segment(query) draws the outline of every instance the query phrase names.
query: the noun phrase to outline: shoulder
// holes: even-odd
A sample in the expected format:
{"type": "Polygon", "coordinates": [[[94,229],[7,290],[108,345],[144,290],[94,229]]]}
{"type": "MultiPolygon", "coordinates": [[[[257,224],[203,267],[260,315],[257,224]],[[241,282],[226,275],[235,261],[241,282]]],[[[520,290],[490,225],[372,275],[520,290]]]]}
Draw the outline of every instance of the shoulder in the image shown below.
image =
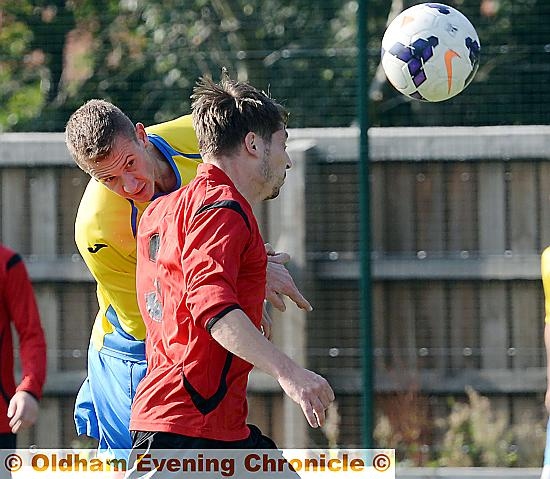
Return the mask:
{"type": "Polygon", "coordinates": [[[92,223],[108,221],[109,218],[117,216],[120,221],[120,214],[131,214],[131,205],[129,201],[116,194],[94,179],[91,178],[81,199],[76,218],[76,226],[81,225],[86,228],[92,223]]]}
{"type": "Polygon", "coordinates": [[[159,134],[159,132],[166,131],[177,128],[192,128],[192,115],[184,115],[171,120],[146,127],[146,131],[149,133],[159,134]]]}
{"type": "Polygon", "coordinates": [[[149,134],[154,134],[161,137],[175,149],[184,153],[198,153],[198,143],[192,123],[192,115],[185,115],[170,121],[147,127],[145,131],[149,134]]]}
{"type": "Polygon", "coordinates": [[[17,254],[15,251],[8,247],[4,245],[0,244],[0,261],[5,262],[3,261],[8,260],[12,257],[17,254]]]}
{"type": "Polygon", "coordinates": [[[5,274],[17,264],[22,263],[22,258],[17,252],[6,246],[0,244],[0,274],[3,275],[5,274]]]}
{"type": "Polygon", "coordinates": [[[221,220],[230,223],[232,228],[236,227],[237,225],[250,231],[253,221],[253,213],[249,205],[235,188],[226,184],[218,184],[214,186],[204,178],[203,181],[198,182],[201,188],[200,194],[194,194],[195,198],[193,202],[193,216],[197,218],[201,217],[205,218],[214,214],[221,220]],[[236,219],[235,215],[243,221],[236,219]]]}

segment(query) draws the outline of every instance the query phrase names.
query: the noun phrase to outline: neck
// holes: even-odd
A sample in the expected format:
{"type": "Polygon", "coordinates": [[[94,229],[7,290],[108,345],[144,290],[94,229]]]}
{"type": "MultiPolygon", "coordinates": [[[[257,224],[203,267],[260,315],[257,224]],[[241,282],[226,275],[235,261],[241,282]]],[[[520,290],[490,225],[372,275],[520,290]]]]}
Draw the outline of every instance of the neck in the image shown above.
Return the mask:
{"type": "Polygon", "coordinates": [[[253,208],[262,201],[262,193],[259,189],[256,181],[250,170],[250,165],[243,164],[245,160],[237,156],[235,157],[203,158],[203,162],[214,165],[222,170],[231,180],[239,192],[248,202],[253,208]]]}
{"type": "Polygon", "coordinates": [[[154,164],[155,194],[160,193],[167,193],[172,191],[176,188],[177,178],[171,166],[163,154],[151,143],[149,143],[147,151],[151,160],[154,164]]]}

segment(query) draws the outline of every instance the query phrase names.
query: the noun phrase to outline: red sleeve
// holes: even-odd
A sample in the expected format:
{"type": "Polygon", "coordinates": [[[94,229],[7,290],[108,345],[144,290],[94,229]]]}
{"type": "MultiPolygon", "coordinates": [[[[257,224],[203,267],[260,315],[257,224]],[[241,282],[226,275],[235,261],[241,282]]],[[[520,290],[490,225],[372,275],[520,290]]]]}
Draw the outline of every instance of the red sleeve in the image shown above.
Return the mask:
{"type": "Polygon", "coordinates": [[[195,217],[185,232],[184,245],[182,253],[182,265],[187,296],[186,303],[194,322],[197,326],[209,329],[209,321],[218,317],[222,313],[238,307],[237,280],[240,268],[240,261],[250,239],[250,232],[242,214],[230,208],[224,207],[217,207],[203,212],[195,217]]]}
{"type": "Polygon", "coordinates": [[[25,266],[20,256],[16,254],[8,260],[6,285],[5,290],[5,300],[12,321],[18,334],[22,372],[22,379],[16,391],[25,390],[40,400],[46,374],[46,345],[44,333],[40,321],[39,314],[32,286],[25,266]]]}

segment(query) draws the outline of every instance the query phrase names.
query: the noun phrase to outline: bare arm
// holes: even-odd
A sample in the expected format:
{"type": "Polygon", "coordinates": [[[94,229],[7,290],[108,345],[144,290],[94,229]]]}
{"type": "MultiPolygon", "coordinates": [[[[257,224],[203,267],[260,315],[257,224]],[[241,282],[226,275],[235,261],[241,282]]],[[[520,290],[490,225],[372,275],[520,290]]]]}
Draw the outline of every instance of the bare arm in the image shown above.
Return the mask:
{"type": "Polygon", "coordinates": [[[242,310],[237,309],[228,313],[215,324],[211,331],[212,336],[219,344],[232,353],[262,370],[277,380],[286,394],[300,406],[310,425],[315,428],[324,424],[325,420],[325,410],[335,398],[331,387],[325,379],[315,373],[300,366],[266,339],[255,327],[242,310]]]}

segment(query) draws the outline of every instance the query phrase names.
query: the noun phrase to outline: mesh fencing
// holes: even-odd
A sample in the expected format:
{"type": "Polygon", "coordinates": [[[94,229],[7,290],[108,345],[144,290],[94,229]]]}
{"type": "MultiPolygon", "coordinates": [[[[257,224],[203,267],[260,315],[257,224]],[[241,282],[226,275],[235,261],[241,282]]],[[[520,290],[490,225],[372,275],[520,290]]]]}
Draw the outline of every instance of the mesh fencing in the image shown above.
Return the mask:
{"type": "Polygon", "coordinates": [[[28,131],[61,131],[69,114],[85,100],[94,97],[105,97],[119,105],[135,121],[152,124],[189,112],[192,87],[199,75],[208,74],[217,79],[223,66],[232,74],[270,92],[290,109],[292,127],[334,127],[349,126],[357,122],[357,87],[359,82],[368,82],[370,97],[370,121],[373,126],[395,126],[541,124],[547,122],[548,88],[548,22],[550,6],[542,0],[525,1],[491,0],[449,2],[468,17],[477,30],[482,47],[481,66],[468,91],[441,105],[412,101],[397,93],[388,83],[379,68],[381,39],[386,25],[395,14],[417,2],[367,0],[368,34],[364,46],[369,58],[369,78],[358,78],[357,1],[326,1],[313,6],[305,0],[233,1],[171,0],[163,2],[110,0],[102,2],[36,2],[24,1],[2,6],[3,41],[0,56],[6,87],[1,97],[5,107],[0,114],[0,125],[5,130],[28,131]]]}

